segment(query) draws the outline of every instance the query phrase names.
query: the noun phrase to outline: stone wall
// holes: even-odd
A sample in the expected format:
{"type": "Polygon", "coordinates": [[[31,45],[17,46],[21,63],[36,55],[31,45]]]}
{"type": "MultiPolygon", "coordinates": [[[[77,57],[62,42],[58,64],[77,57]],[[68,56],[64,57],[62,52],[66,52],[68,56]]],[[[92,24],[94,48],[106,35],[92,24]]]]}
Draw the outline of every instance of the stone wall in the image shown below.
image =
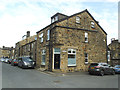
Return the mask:
{"type": "Polygon", "coordinates": [[[53,63],[53,49],[55,48],[59,48],[61,49],[60,56],[60,71],[65,72],[83,71],[87,71],[88,67],[89,64],[93,62],[107,62],[107,36],[105,32],[103,30],[90,14],[86,11],[84,11],[84,12],[73,15],[66,19],[62,21],[54,23],[46,27],[37,33],[37,66],[40,68],[47,69],[47,71],[50,67],[54,72],[53,63]],[[76,51],[76,66],[69,67],[68,64],[68,49],[75,49],[76,51]],[[44,48],[46,51],[46,58],[45,65],[41,65],[41,53],[44,48]],[[49,29],[51,30],[50,37],[50,41],[47,41],[47,30],[49,29]],[[85,53],[88,53],[88,64],[85,64],[85,53]],[[88,42],[85,42],[85,32],[88,33],[88,42]],[[40,41],[40,37],[39,37],[42,32],[44,34],[42,39],[44,39],[42,43],[40,41]],[[80,18],[80,23],[76,23],[76,16],[79,16],[80,18]],[[94,28],[91,27],[91,21],[95,23],[94,26],[94,28]]]}

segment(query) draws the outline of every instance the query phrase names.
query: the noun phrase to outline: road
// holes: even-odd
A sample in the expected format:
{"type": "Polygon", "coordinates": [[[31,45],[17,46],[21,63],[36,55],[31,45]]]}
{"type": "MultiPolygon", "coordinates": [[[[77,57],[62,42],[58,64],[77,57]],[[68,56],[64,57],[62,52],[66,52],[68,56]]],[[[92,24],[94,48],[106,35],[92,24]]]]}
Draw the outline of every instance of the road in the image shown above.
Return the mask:
{"type": "Polygon", "coordinates": [[[99,76],[86,74],[69,75],[59,76],[48,74],[45,73],[34,69],[22,69],[16,66],[11,66],[10,64],[2,63],[2,88],[118,88],[118,75],[106,75],[102,77],[103,76],[99,76]]]}

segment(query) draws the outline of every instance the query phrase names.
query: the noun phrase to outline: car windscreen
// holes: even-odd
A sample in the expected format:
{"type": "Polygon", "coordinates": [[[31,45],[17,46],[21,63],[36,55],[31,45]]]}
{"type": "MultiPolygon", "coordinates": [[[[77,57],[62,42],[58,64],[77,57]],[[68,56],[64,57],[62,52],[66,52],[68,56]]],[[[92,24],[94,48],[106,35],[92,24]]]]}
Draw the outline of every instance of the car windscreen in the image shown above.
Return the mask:
{"type": "Polygon", "coordinates": [[[120,68],[120,65],[116,65],[115,68],[120,68]]]}
{"type": "Polygon", "coordinates": [[[98,66],[98,63],[91,63],[90,67],[91,66],[98,66]]]}
{"type": "Polygon", "coordinates": [[[25,57],[24,56],[23,61],[34,61],[32,59],[28,57],[25,57]]]}

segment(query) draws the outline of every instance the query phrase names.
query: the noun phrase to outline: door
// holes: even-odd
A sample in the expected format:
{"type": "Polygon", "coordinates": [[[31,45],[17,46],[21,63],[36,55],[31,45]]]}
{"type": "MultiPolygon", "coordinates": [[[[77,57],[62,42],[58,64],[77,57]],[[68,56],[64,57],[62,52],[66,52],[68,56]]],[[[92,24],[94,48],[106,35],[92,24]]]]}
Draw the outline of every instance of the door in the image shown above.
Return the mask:
{"type": "Polygon", "coordinates": [[[54,69],[60,69],[60,54],[54,54],[54,69]]]}

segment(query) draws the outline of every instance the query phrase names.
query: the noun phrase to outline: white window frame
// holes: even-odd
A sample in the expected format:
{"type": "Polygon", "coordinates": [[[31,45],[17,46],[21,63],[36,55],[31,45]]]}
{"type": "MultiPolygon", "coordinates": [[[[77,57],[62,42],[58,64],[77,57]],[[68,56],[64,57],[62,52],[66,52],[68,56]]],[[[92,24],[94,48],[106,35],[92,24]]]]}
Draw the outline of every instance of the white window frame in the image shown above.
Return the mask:
{"type": "Polygon", "coordinates": [[[80,23],[80,17],[78,16],[76,16],[76,23],[80,23]]]}
{"type": "Polygon", "coordinates": [[[42,50],[42,54],[41,61],[41,65],[45,65],[45,61],[47,60],[43,60],[43,55],[46,59],[46,50],[42,50]]]}
{"type": "Polygon", "coordinates": [[[47,30],[47,40],[50,40],[50,30],[47,30]]]}
{"type": "Polygon", "coordinates": [[[28,44],[28,51],[30,51],[30,44],[28,44]]]}
{"type": "Polygon", "coordinates": [[[42,32],[39,36],[41,44],[43,41],[43,34],[42,32]]]}
{"type": "Polygon", "coordinates": [[[68,61],[69,59],[69,55],[75,55],[75,64],[69,64],[68,62],[68,66],[76,66],[76,50],[74,49],[68,49],[68,61]],[[70,51],[70,52],[69,53],[69,51],[70,51]]]}
{"type": "Polygon", "coordinates": [[[88,42],[88,34],[89,33],[85,32],[85,42],[88,42]]]}
{"type": "Polygon", "coordinates": [[[55,21],[58,21],[58,16],[55,16],[55,21]]]}
{"type": "Polygon", "coordinates": [[[91,28],[95,28],[95,24],[92,20],[91,23],[91,28]]]}
{"type": "Polygon", "coordinates": [[[31,46],[32,48],[33,50],[34,44],[33,42],[31,46]]]}
{"type": "Polygon", "coordinates": [[[85,59],[85,64],[88,64],[88,53],[84,53],[85,59]],[[87,58],[86,56],[87,54],[87,58]],[[87,60],[87,61],[86,62],[86,60],[87,60]]]}
{"type": "Polygon", "coordinates": [[[52,24],[55,20],[54,17],[53,19],[52,17],[52,24]]]}

